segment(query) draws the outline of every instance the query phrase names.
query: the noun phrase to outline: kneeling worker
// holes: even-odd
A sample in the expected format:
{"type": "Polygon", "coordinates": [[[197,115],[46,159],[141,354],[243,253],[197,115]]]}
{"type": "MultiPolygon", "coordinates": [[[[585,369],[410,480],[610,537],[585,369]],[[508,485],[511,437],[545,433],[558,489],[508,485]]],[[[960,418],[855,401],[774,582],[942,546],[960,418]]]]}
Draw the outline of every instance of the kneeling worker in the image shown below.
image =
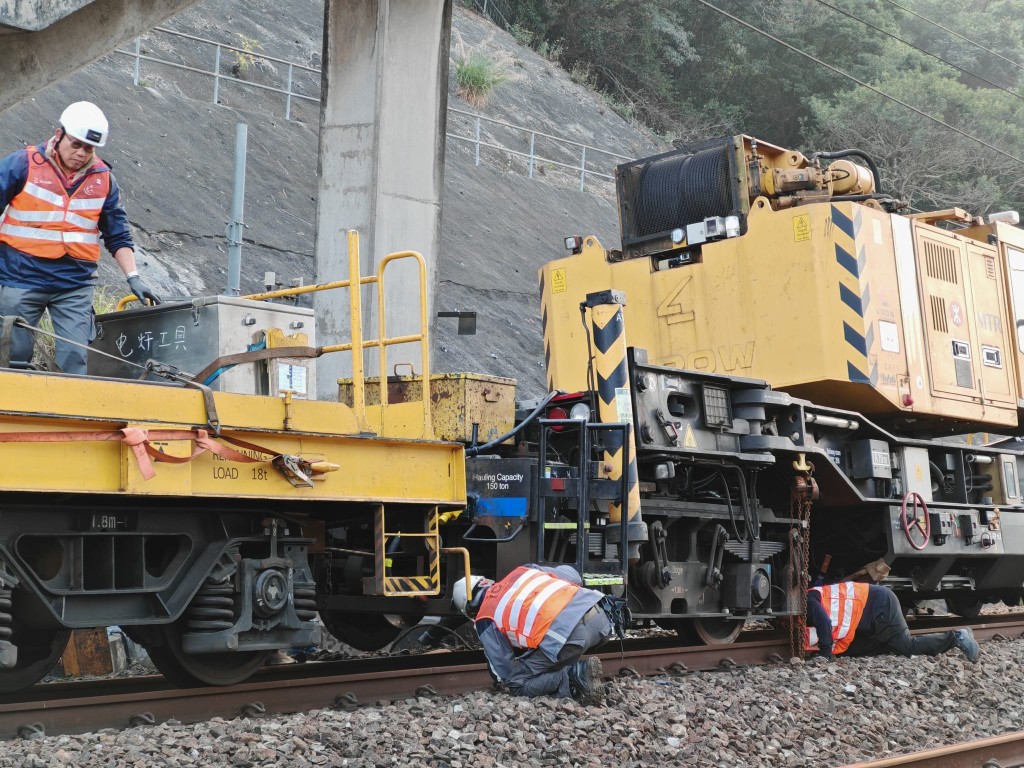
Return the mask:
{"type": "Polygon", "coordinates": [[[884,587],[856,582],[844,582],[807,590],[805,650],[817,650],[819,655],[826,658],[843,653],[854,656],[874,655],[889,653],[904,655],[938,655],[955,647],[961,650],[972,664],[979,659],[980,649],[969,628],[915,635],[911,635],[898,599],[892,591],[884,587]]]}
{"type": "Polygon", "coordinates": [[[621,631],[622,621],[611,598],[598,591],[582,587],[579,574],[570,566],[549,567],[526,565],[517,568],[497,583],[479,576],[470,576],[471,594],[467,603],[466,578],[458,580],[453,591],[453,605],[471,618],[482,643],[492,676],[513,694],[533,697],[546,694],[573,698],[583,704],[600,703],[603,698],[602,668],[598,657],[580,658],[590,649],[606,641],[616,629],[621,631]],[[615,625],[609,616],[617,617],[615,625]]]}

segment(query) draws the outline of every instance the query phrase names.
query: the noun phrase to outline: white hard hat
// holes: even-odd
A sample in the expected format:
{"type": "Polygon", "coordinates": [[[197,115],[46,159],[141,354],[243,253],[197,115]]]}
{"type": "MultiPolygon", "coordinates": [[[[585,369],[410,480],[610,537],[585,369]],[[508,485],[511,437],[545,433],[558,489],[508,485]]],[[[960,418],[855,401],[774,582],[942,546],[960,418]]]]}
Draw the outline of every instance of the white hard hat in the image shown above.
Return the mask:
{"type": "MultiPolygon", "coordinates": [[[[469,576],[472,595],[472,599],[469,606],[475,609],[479,607],[483,594],[486,589],[494,584],[493,580],[487,579],[478,575],[469,576]]],[[[457,581],[453,588],[452,603],[455,608],[463,613],[467,613],[467,593],[466,578],[462,578],[457,581]]]]}
{"type": "Polygon", "coordinates": [[[80,101],[70,105],[65,109],[60,118],[60,123],[67,135],[85,143],[98,147],[105,146],[109,130],[109,124],[104,114],[95,104],[85,101],[80,101]]]}

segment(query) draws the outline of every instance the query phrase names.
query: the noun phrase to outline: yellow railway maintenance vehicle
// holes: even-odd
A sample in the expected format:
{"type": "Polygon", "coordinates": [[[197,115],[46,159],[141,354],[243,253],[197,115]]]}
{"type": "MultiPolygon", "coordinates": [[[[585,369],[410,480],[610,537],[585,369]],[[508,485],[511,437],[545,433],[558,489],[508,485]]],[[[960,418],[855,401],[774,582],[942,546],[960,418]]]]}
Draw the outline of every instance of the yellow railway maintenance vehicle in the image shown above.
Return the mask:
{"type": "Polygon", "coordinates": [[[1024,391],[1024,235],[1009,212],[987,223],[959,209],[915,214],[884,193],[871,158],[856,150],[805,155],[741,135],[720,139],[619,166],[617,176],[622,248],[606,251],[594,237],[567,238],[571,255],[543,266],[540,277],[549,389],[580,393],[576,403],[590,404],[608,378],[605,342],[587,319],[601,301],[619,303],[629,365],[614,381],[616,404],[633,426],[637,484],[641,492],[635,518],[649,529],[629,584],[634,615],[692,614],[695,602],[723,618],[790,609],[783,594],[795,575],[810,573],[830,581],[864,572],[894,588],[903,602],[942,597],[959,613],[972,616],[985,601],[1020,602],[1024,589],[1024,515],[1020,487],[1021,456],[1012,439],[986,444],[973,432],[1019,435],[1024,391]],[[784,579],[772,564],[765,531],[810,513],[810,546],[792,550],[796,568],[784,579]],[[750,573],[752,588],[707,589],[707,573],[750,573]],[[759,590],[759,574],[771,581],[770,596],[759,590]],[[667,541],[668,572],[657,550],[667,541]]]}
{"type": "Polygon", "coordinates": [[[536,402],[515,402],[515,381],[472,374],[429,375],[426,309],[416,335],[364,337],[360,291],[375,283],[383,317],[385,268],[397,258],[420,259],[421,308],[425,307],[421,256],[409,252],[386,258],[376,276],[361,276],[354,234],[348,280],[238,299],[221,297],[101,315],[88,378],[0,369],[0,692],[31,685],[49,670],[75,628],[119,625],[146,648],[161,672],[178,685],[244,681],[274,649],[313,645],[324,630],[362,651],[384,648],[428,615],[442,618],[420,638],[434,643],[461,620],[450,605],[450,587],[468,571],[498,579],[524,562],[574,564],[586,584],[626,597],[634,623],[667,627],[696,643],[731,643],[747,620],[784,620],[801,615],[808,578],[870,577],[894,588],[904,602],[944,597],[957,612],[970,616],[986,601],[1019,602],[1024,591],[1024,515],[1019,480],[1022,458],[1011,439],[991,444],[954,438],[965,433],[1019,434],[1024,394],[1024,231],[1001,221],[986,224],[960,210],[908,215],[882,189],[874,163],[859,151],[806,155],[737,135],[626,164],[616,170],[623,246],[607,252],[592,236],[566,239],[572,253],[541,268],[540,283],[549,394],[536,402]],[[272,300],[326,288],[347,289],[353,333],[347,344],[318,348],[311,311],[272,300]],[[325,353],[352,354],[353,378],[339,383],[339,402],[314,402],[306,396],[316,358],[325,353]],[[419,375],[366,378],[363,353],[378,354],[377,370],[386,371],[389,345],[423,341],[419,375]]]}
{"type": "MultiPolygon", "coordinates": [[[[30,371],[0,370],[0,486],[0,691],[11,691],[33,684],[53,667],[74,628],[119,625],[146,649],[161,673],[178,685],[225,684],[244,680],[276,649],[316,644],[324,626],[342,636],[379,631],[384,618],[359,618],[321,594],[351,576],[355,590],[369,601],[436,596],[444,590],[439,574],[452,556],[463,573],[465,553],[441,550],[439,526],[466,506],[463,445],[434,439],[426,402],[365,407],[362,378],[357,378],[355,406],[304,399],[305,365],[323,352],[351,352],[361,364],[364,349],[377,350],[384,368],[388,337],[362,341],[359,287],[377,281],[382,293],[385,262],[379,275],[337,283],[350,290],[354,344],[310,349],[298,333],[286,338],[271,330],[256,348],[222,358],[200,379],[151,361],[147,369],[163,381],[131,381],[30,371]],[[276,375],[269,395],[217,391],[220,372],[252,358],[276,375]],[[347,574],[333,574],[331,543],[337,531],[345,531],[347,574]],[[400,543],[385,556],[386,537],[400,543]]],[[[183,305],[168,330],[154,329],[144,309],[122,313],[127,323],[135,313],[150,329],[109,339],[121,360],[139,358],[139,346],[183,351],[209,334],[200,302],[183,305]]],[[[242,301],[234,324],[246,329],[263,304],[242,301]]],[[[119,324],[109,316],[99,318],[108,331],[119,324]]],[[[420,261],[419,253],[394,255],[420,261]]]]}

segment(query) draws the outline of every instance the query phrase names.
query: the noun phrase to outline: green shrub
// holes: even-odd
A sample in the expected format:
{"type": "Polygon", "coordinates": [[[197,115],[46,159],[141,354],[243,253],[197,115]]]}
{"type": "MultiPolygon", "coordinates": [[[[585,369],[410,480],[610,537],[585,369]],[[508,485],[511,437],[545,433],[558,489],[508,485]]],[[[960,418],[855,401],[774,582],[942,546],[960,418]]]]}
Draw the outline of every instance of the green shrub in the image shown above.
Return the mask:
{"type": "Polygon", "coordinates": [[[256,65],[259,58],[258,52],[263,50],[262,42],[246,36],[240,33],[236,33],[241,39],[241,51],[232,51],[235,60],[231,68],[232,74],[237,78],[241,78],[245,73],[256,65]]]}
{"type": "Polygon", "coordinates": [[[485,105],[493,89],[508,79],[508,75],[503,67],[485,54],[479,51],[473,51],[456,59],[456,68],[455,72],[457,86],[456,90],[457,94],[473,107],[479,108],[485,105]]]}

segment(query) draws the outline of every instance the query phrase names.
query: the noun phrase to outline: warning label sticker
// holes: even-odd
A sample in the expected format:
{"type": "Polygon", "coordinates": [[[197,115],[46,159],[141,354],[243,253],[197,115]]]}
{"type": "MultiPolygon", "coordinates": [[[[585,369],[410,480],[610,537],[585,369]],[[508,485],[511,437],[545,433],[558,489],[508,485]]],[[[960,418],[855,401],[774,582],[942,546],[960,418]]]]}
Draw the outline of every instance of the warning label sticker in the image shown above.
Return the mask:
{"type": "Polygon", "coordinates": [[[810,217],[806,214],[795,216],[792,221],[793,223],[794,241],[798,242],[810,240],[811,236],[810,217]]]}
{"type": "Polygon", "coordinates": [[[552,270],[551,275],[551,292],[556,294],[566,292],[567,288],[566,270],[562,268],[552,270]]]}
{"type": "Polygon", "coordinates": [[[686,448],[697,448],[697,442],[691,425],[687,424],[684,436],[683,445],[686,448]]]}

